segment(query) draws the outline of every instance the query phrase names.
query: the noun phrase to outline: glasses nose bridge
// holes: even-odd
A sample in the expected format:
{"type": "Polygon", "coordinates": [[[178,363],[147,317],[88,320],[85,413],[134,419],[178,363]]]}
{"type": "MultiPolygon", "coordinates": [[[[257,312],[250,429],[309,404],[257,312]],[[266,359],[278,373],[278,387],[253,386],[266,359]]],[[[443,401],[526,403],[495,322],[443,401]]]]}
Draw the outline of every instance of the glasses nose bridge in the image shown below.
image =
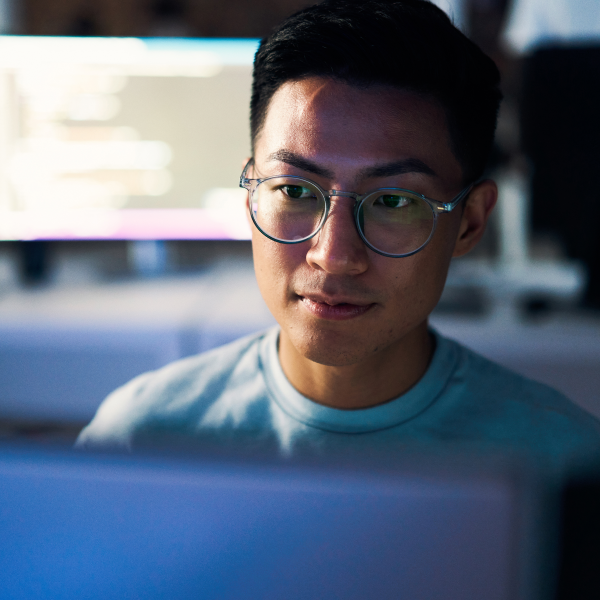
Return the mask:
{"type": "Polygon", "coordinates": [[[354,210],[355,214],[359,199],[363,197],[358,193],[332,189],[327,191],[325,195],[327,202],[327,212],[321,226],[322,227],[328,219],[330,207],[329,202],[332,197],[346,197],[354,200],[354,210]]]}
{"type": "Polygon", "coordinates": [[[349,192],[338,190],[333,189],[326,192],[328,193],[326,194],[328,198],[337,197],[348,197],[354,199],[355,201],[361,196],[358,194],[353,192],[349,192]]]}
{"type": "Polygon", "coordinates": [[[360,226],[357,219],[356,210],[359,200],[364,197],[357,193],[333,189],[327,191],[323,190],[327,203],[326,213],[318,230],[322,229],[325,224],[329,219],[330,214],[330,200],[334,197],[346,197],[354,200],[354,220],[360,236],[363,237],[360,231],[360,226]]]}

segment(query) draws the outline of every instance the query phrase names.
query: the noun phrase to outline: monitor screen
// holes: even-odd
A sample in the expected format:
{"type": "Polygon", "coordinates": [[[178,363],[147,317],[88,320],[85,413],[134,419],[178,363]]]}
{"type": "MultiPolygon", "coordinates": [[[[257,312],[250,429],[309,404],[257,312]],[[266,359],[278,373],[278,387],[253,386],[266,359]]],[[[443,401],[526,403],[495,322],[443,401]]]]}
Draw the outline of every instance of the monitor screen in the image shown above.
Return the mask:
{"type": "Polygon", "coordinates": [[[520,552],[525,527],[520,520],[522,497],[518,487],[504,476],[462,473],[462,467],[437,468],[413,455],[409,473],[399,466],[388,470],[379,460],[359,466],[330,464],[326,458],[314,462],[249,460],[247,447],[243,457],[179,459],[64,453],[3,447],[0,451],[0,583],[3,598],[102,599],[142,598],[297,599],[335,598],[352,599],[504,600],[527,597],[519,583],[532,566],[520,552]]]}
{"type": "Polygon", "coordinates": [[[250,231],[244,209],[244,192],[238,186],[243,159],[249,155],[249,105],[253,59],[258,40],[95,38],[0,36],[0,240],[69,239],[249,239],[250,231]]]}

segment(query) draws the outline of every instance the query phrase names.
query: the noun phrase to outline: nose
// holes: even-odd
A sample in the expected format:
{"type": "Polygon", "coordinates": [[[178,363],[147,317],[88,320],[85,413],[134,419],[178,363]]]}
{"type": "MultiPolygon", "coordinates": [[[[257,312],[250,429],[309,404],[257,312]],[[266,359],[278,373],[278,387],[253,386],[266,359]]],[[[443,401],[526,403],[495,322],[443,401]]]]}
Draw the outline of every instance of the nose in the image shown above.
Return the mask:
{"type": "Polygon", "coordinates": [[[306,260],[313,268],[337,275],[358,275],[366,271],[368,267],[368,250],[357,232],[353,215],[353,199],[345,197],[332,197],[328,218],[320,231],[312,240],[312,244],[306,255],[306,260]]]}

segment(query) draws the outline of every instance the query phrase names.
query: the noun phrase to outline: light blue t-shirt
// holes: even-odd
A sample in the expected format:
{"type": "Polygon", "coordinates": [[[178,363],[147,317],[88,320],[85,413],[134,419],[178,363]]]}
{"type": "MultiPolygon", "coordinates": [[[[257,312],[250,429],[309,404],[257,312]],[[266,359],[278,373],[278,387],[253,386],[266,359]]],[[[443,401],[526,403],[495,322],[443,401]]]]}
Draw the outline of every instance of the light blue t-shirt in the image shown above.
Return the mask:
{"type": "Polygon", "coordinates": [[[433,453],[475,449],[482,451],[523,453],[558,467],[583,459],[600,457],[600,422],[553,389],[520,376],[434,332],[436,347],[430,366],[423,377],[408,391],[394,400],[366,409],[344,410],[323,406],[303,396],[288,381],[281,368],[278,356],[278,327],[266,332],[250,336],[204,354],[180,360],[156,371],[142,374],[108,396],[92,421],[79,436],[77,446],[83,448],[121,447],[130,449],[161,434],[192,438],[212,437],[225,441],[250,443],[255,446],[276,447],[283,456],[304,452],[323,453],[379,449],[389,453],[426,452],[433,453]]]}

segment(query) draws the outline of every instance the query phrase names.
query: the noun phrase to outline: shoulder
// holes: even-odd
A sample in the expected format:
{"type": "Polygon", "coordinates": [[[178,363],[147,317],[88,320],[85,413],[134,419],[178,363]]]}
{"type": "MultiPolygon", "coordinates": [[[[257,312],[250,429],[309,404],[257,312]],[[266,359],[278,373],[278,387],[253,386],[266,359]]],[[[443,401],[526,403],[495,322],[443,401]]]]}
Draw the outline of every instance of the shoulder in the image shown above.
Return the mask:
{"type": "Polygon", "coordinates": [[[135,433],[157,423],[167,424],[171,429],[184,428],[198,421],[217,399],[232,388],[245,388],[259,373],[259,343],[274,331],[270,330],[248,336],[202,354],[175,361],[155,371],[142,374],[113,392],[103,401],[91,423],[83,430],[78,439],[77,446],[81,448],[93,446],[116,446],[129,447],[135,433]]]}
{"type": "Polygon", "coordinates": [[[575,451],[588,449],[600,455],[600,421],[576,405],[563,394],[546,385],[523,376],[494,362],[454,341],[442,338],[443,342],[454,345],[458,356],[457,366],[449,385],[460,388],[463,407],[475,421],[484,427],[493,424],[494,434],[504,438],[518,439],[531,447],[538,446],[546,451],[575,451]]]}

